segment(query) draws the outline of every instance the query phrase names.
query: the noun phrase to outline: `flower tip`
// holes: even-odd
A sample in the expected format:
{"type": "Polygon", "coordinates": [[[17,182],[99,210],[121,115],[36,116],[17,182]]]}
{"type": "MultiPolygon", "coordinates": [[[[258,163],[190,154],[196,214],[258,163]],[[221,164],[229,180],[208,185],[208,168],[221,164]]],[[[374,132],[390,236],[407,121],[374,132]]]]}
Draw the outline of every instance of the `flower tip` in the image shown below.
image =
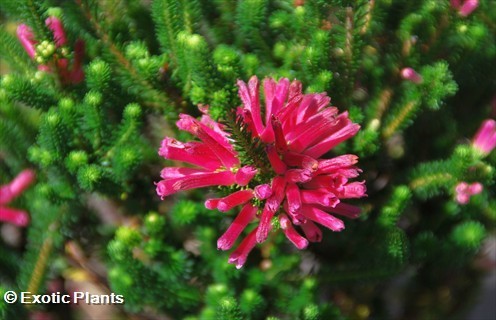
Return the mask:
{"type": "Polygon", "coordinates": [[[244,166],[238,170],[235,177],[236,181],[237,184],[241,186],[246,186],[257,173],[258,171],[255,167],[251,166],[244,166]]]}
{"type": "Polygon", "coordinates": [[[230,244],[225,240],[221,238],[217,241],[217,249],[220,250],[224,251],[230,249],[232,246],[232,244],[230,244]]]}
{"type": "Polygon", "coordinates": [[[25,227],[29,224],[30,220],[30,219],[29,215],[25,212],[20,212],[20,213],[13,222],[16,225],[20,227],[25,227]]]}
{"type": "Polygon", "coordinates": [[[216,209],[219,202],[219,199],[207,199],[204,204],[207,209],[212,210],[216,209]]]}
{"type": "Polygon", "coordinates": [[[295,245],[299,250],[303,250],[307,248],[309,244],[308,240],[303,238],[302,239],[302,240],[297,243],[295,243],[295,245]]]}
{"type": "Polygon", "coordinates": [[[268,198],[272,195],[272,190],[269,184],[263,184],[255,187],[254,190],[255,196],[257,199],[264,200],[268,198]]]}
{"type": "Polygon", "coordinates": [[[401,71],[401,77],[406,80],[408,80],[414,83],[418,84],[422,82],[422,78],[413,68],[407,67],[408,68],[403,68],[401,71]]]}
{"type": "Polygon", "coordinates": [[[222,212],[226,212],[229,211],[230,207],[228,204],[221,200],[221,201],[218,202],[217,209],[222,212]]]}
{"type": "Polygon", "coordinates": [[[496,146],[496,121],[492,119],[486,119],[481,125],[479,129],[473,139],[472,146],[481,152],[484,156],[489,154],[496,146]]]}
{"type": "Polygon", "coordinates": [[[479,5],[479,1],[477,0],[467,0],[459,8],[459,13],[462,17],[466,17],[472,13],[478,6],[479,5]]]}

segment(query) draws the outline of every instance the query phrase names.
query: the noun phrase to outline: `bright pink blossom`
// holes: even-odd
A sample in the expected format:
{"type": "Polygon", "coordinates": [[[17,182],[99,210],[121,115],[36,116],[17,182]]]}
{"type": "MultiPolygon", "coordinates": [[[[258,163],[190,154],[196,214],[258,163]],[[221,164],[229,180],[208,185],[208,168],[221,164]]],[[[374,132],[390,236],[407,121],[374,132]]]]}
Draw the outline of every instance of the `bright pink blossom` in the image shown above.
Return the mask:
{"type": "Polygon", "coordinates": [[[461,16],[465,17],[469,15],[477,8],[479,4],[479,0],[466,0],[462,2],[461,0],[451,0],[450,2],[452,7],[457,10],[461,16]]]}
{"type": "Polygon", "coordinates": [[[401,71],[401,77],[406,80],[408,80],[414,83],[418,84],[422,83],[423,80],[421,76],[413,69],[409,67],[405,68],[404,67],[401,71]]]}
{"type": "Polygon", "coordinates": [[[307,248],[309,242],[319,242],[323,238],[319,224],[337,233],[344,229],[344,222],[334,215],[339,215],[353,219],[359,216],[360,211],[358,207],[341,202],[342,199],[359,198],[367,195],[364,182],[350,181],[359,175],[361,170],[354,165],[359,161],[356,155],[343,155],[328,159],[321,157],[339,144],[355,135],[360,127],[349,119],[347,112],[340,113],[336,107],[329,106],[330,98],[324,93],[303,95],[301,83],[284,78],[277,82],[270,78],[265,79],[263,83],[265,103],[263,108],[260,99],[260,83],[254,75],[247,84],[238,80],[239,94],[243,105],[236,111],[244,129],[248,130],[254,140],[258,140],[265,145],[265,154],[260,154],[262,167],[242,164],[229,135],[221,124],[214,121],[206,114],[199,120],[182,114],[177,126],[182,130],[190,132],[202,141],[183,143],[170,138],[164,138],[159,154],[167,159],[188,162],[193,168],[176,167],[163,169],[161,174],[162,180],[157,183],[157,192],[162,198],[181,190],[211,186],[229,186],[237,190],[222,198],[208,199],[205,203],[206,208],[227,211],[237,206],[242,206],[242,210],[218,242],[218,249],[229,250],[249,223],[258,224],[229,257],[229,263],[235,263],[238,269],[244,264],[249,253],[257,244],[265,241],[274,229],[272,224],[279,224],[284,235],[299,249],[307,248]]]}
{"type": "MultiPolygon", "coordinates": [[[[82,63],[84,51],[84,42],[79,39],[75,42],[72,66],[69,65],[70,61],[61,53],[63,48],[67,43],[67,38],[62,23],[57,17],[52,16],[46,19],[45,23],[52,32],[55,45],[54,49],[60,49],[60,52],[54,52],[52,57],[43,57],[50,60],[40,63],[38,67],[39,71],[52,72],[57,74],[62,82],[66,84],[76,84],[80,82],[84,79],[84,72],[82,67],[82,63]]],[[[45,59],[38,61],[40,52],[37,52],[37,47],[39,43],[35,38],[34,34],[31,28],[24,24],[20,24],[17,29],[17,36],[20,42],[31,59],[40,62],[45,59]]],[[[43,53],[50,55],[49,51],[43,53]]],[[[51,45],[47,42],[47,46],[51,45]]]]}
{"type": "Polygon", "coordinates": [[[482,153],[484,155],[488,155],[496,146],[496,121],[492,119],[488,119],[484,121],[474,137],[472,144],[472,146],[482,153]]]}
{"type": "Polygon", "coordinates": [[[14,224],[18,226],[26,226],[29,222],[29,217],[28,213],[22,210],[10,208],[5,206],[9,203],[14,199],[21,195],[23,191],[29,187],[33,182],[35,178],[35,173],[31,170],[25,170],[20,173],[9,183],[0,187],[0,221],[7,222],[14,224]]]}
{"type": "Polygon", "coordinates": [[[464,205],[468,203],[470,199],[471,196],[481,193],[483,189],[483,187],[480,183],[476,182],[476,183],[469,184],[465,182],[459,182],[455,188],[456,197],[456,201],[460,204],[464,205]]]}

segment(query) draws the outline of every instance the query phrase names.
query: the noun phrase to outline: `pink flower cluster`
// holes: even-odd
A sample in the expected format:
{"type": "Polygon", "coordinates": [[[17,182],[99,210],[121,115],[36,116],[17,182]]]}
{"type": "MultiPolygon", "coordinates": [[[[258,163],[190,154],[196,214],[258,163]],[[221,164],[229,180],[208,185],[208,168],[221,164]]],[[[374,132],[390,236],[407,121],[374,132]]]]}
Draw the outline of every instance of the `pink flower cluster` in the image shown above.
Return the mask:
{"type": "Polygon", "coordinates": [[[55,49],[62,49],[59,51],[63,52],[64,47],[67,43],[66,35],[62,23],[57,17],[52,16],[46,19],[45,23],[52,32],[54,37],[55,45],[45,41],[40,44],[36,39],[31,28],[24,24],[19,25],[17,29],[17,37],[30,58],[40,63],[38,70],[57,73],[63,83],[68,84],[76,84],[80,82],[84,79],[84,72],[82,67],[82,63],[84,51],[84,42],[79,39],[75,43],[72,67],[69,66],[69,60],[65,57],[63,53],[59,55],[55,54],[55,49]],[[54,54],[49,61],[44,61],[45,56],[50,56],[54,54]]]}
{"type": "Polygon", "coordinates": [[[477,8],[479,4],[479,0],[464,0],[462,3],[462,0],[452,0],[450,1],[452,8],[453,8],[457,10],[461,16],[465,17],[469,15],[477,8]]]}
{"type": "Polygon", "coordinates": [[[5,206],[18,196],[26,189],[32,184],[35,178],[35,173],[31,170],[24,170],[16,176],[16,178],[9,183],[0,187],[0,221],[7,222],[14,224],[18,226],[26,226],[29,222],[29,215],[25,211],[17,209],[10,208],[5,206]]]}
{"type": "Polygon", "coordinates": [[[456,195],[456,201],[460,204],[464,205],[468,203],[470,199],[471,196],[474,195],[478,194],[482,192],[483,188],[482,184],[478,183],[478,182],[470,184],[470,186],[468,183],[464,182],[459,182],[461,183],[458,183],[455,189],[456,195]]]}
{"type": "MultiPolygon", "coordinates": [[[[479,152],[481,156],[487,156],[496,146],[496,121],[492,119],[488,119],[483,122],[481,126],[475,135],[472,142],[472,147],[479,152]]],[[[477,182],[470,184],[470,185],[462,181],[456,185],[455,190],[455,198],[458,203],[464,205],[468,203],[471,196],[481,193],[483,189],[482,183],[477,182]]]]}
{"type": "Polygon", "coordinates": [[[342,199],[365,197],[366,190],[364,182],[349,182],[362,171],[355,166],[359,158],[354,155],[343,155],[329,159],[320,158],[328,151],[356,134],[360,127],[349,119],[347,112],[339,114],[337,108],[329,106],[330,98],[324,93],[303,95],[301,83],[284,78],[277,82],[270,78],[265,79],[263,84],[265,107],[262,111],[259,90],[259,81],[255,75],[247,84],[238,80],[239,93],[243,106],[238,108],[238,116],[244,125],[251,133],[253,139],[258,139],[265,145],[265,154],[259,155],[266,160],[266,168],[242,165],[228,133],[224,131],[223,125],[214,121],[205,113],[199,121],[183,113],[177,123],[179,129],[189,132],[202,141],[185,143],[166,137],[163,141],[158,154],[167,159],[187,162],[198,167],[165,167],[161,173],[162,180],[157,183],[157,194],[163,198],[178,191],[209,186],[235,186],[238,190],[222,198],[208,199],[204,206],[224,212],[241,205],[242,209],[227,230],[217,241],[218,249],[227,250],[231,248],[244,230],[252,222],[259,222],[230,255],[229,263],[235,263],[237,268],[242,267],[254,246],[266,240],[274,224],[278,224],[288,239],[299,249],[307,248],[309,242],[319,242],[322,238],[322,232],[317,223],[334,231],[343,231],[345,223],[334,215],[357,219],[360,208],[341,202],[342,199]],[[302,235],[294,226],[301,229],[302,235]]]}

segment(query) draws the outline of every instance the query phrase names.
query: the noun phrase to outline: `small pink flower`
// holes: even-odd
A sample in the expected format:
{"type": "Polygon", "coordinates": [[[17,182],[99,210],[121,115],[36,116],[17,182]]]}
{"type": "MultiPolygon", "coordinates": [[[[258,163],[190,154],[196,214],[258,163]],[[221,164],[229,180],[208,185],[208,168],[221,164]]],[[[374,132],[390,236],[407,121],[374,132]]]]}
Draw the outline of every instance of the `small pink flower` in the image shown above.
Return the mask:
{"type": "Polygon", "coordinates": [[[401,77],[406,80],[408,80],[414,83],[418,84],[422,83],[423,80],[421,76],[413,69],[408,67],[409,68],[403,68],[401,71],[401,77]]]}
{"type": "Polygon", "coordinates": [[[459,204],[466,205],[469,201],[471,196],[478,194],[482,192],[483,188],[482,184],[478,183],[478,182],[470,184],[470,185],[465,182],[461,182],[456,185],[455,189],[456,197],[455,195],[456,200],[459,204]]]}
{"type": "Polygon", "coordinates": [[[467,0],[460,6],[459,10],[459,14],[464,17],[468,16],[469,15],[478,7],[479,3],[479,1],[477,0],[467,0]]]}
{"type": "MultiPolygon", "coordinates": [[[[84,79],[84,72],[82,66],[84,51],[84,42],[79,39],[75,42],[74,55],[71,68],[69,65],[70,63],[68,59],[63,57],[63,54],[58,53],[53,55],[46,63],[40,63],[38,67],[39,71],[52,72],[57,74],[62,82],[66,84],[76,84],[80,82],[84,79]]],[[[17,29],[17,36],[30,58],[39,62],[37,59],[37,53],[36,48],[39,43],[35,38],[32,29],[28,26],[22,23],[17,29]]],[[[52,32],[55,44],[54,48],[52,43],[52,49],[58,49],[62,50],[67,43],[67,38],[62,23],[57,17],[51,16],[44,21],[47,26],[52,32]]],[[[50,45],[47,41],[47,45],[50,46],[50,45]]]]}
{"type": "Polygon", "coordinates": [[[472,144],[472,146],[482,153],[486,157],[496,146],[496,121],[492,119],[488,119],[484,121],[474,137],[472,144]]]}
{"type": "Polygon", "coordinates": [[[479,4],[479,0],[466,0],[462,2],[461,0],[452,0],[450,1],[452,8],[453,8],[457,10],[461,16],[465,17],[469,15],[477,8],[479,4]]]}
{"type": "Polygon", "coordinates": [[[22,210],[10,208],[5,206],[9,203],[14,199],[21,195],[23,191],[29,187],[34,181],[35,177],[34,171],[30,170],[25,170],[20,173],[9,183],[0,187],[0,221],[8,222],[14,224],[18,226],[26,226],[29,222],[29,217],[28,213],[22,210]]]}
{"type": "MultiPolygon", "coordinates": [[[[246,83],[238,80],[239,94],[243,105],[236,110],[242,125],[242,130],[247,130],[254,140],[260,140],[266,153],[259,156],[264,160],[260,166],[243,165],[233,147],[234,143],[222,125],[214,121],[206,114],[199,120],[187,115],[181,115],[177,124],[180,129],[191,133],[201,141],[184,143],[165,137],[158,153],[166,159],[188,162],[195,168],[168,167],[163,169],[161,174],[162,180],[157,183],[157,192],[162,198],[178,191],[209,186],[230,186],[231,193],[225,197],[208,199],[204,205],[209,209],[228,210],[241,205],[242,209],[226,232],[218,240],[218,249],[229,250],[243,231],[251,222],[257,225],[230,256],[229,263],[235,263],[238,269],[246,262],[247,256],[257,243],[263,243],[275,229],[272,225],[279,223],[284,234],[298,249],[306,248],[309,242],[319,242],[323,238],[318,224],[337,232],[344,229],[344,222],[333,215],[339,215],[353,219],[359,216],[360,208],[340,202],[344,199],[364,197],[367,193],[364,182],[350,181],[359,176],[361,170],[355,166],[359,158],[354,155],[343,155],[328,159],[320,158],[337,145],[355,135],[360,127],[349,119],[347,112],[339,114],[338,108],[329,106],[330,98],[325,94],[303,94],[301,83],[284,78],[277,82],[270,78],[265,79],[263,83],[265,106],[261,105],[258,79],[254,76],[246,83]]],[[[206,113],[208,109],[201,107],[201,111],[206,113]]]]}

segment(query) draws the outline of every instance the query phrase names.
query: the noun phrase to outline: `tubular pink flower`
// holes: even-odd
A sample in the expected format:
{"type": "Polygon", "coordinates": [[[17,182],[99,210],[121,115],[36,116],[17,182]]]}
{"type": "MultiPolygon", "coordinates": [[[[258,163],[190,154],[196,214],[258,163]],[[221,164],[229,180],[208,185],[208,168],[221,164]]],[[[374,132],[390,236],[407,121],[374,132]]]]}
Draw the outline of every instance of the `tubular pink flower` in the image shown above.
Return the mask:
{"type": "Polygon", "coordinates": [[[279,220],[281,227],[281,228],[286,236],[297,248],[301,250],[306,248],[308,245],[308,240],[301,236],[293,227],[290,221],[286,215],[282,214],[280,215],[279,216],[279,220]]]}
{"type": "Polygon", "coordinates": [[[319,166],[318,161],[314,159],[311,157],[301,154],[292,152],[289,152],[284,155],[284,159],[283,160],[288,166],[292,166],[301,167],[308,170],[313,171],[317,170],[318,166],[319,166]]]}
{"type": "Polygon", "coordinates": [[[218,249],[223,250],[229,250],[242,232],[246,227],[256,216],[257,208],[249,203],[245,204],[240,212],[226,231],[222,236],[218,239],[217,244],[218,249]]]}
{"type": "Polygon", "coordinates": [[[273,145],[269,145],[268,147],[267,145],[266,151],[268,158],[272,167],[277,174],[284,174],[287,170],[287,166],[280,158],[276,150],[276,149],[273,145]]]}
{"type": "Polygon", "coordinates": [[[300,210],[302,203],[301,197],[300,195],[300,191],[298,187],[295,183],[288,183],[286,189],[286,196],[288,205],[288,209],[291,214],[294,215],[300,210]]]}
{"type": "Polygon", "coordinates": [[[158,195],[162,198],[177,192],[192,189],[205,187],[218,185],[225,186],[231,185],[235,183],[235,179],[234,174],[228,171],[222,171],[224,172],[205,173],[201,173],[170,179],[162,180],[156,184],[156,190],[158,195]]]}
{"type": "Polygon", "coordinates": [[[246,238],[245,238],[234,252],[232,252],[229,258],[228,263],[236,263],[236,268],[239,269],[243,266],[247,259],[248,255],[255,246],[257,241],[255,239],[257,231],[257,227],[254,230],[250,232],[246,238]]]}
{"type": "Polygon", "coordinates": [[[204,204],[206,208],[212,210],[217,208],[218,202],[221,200],[218,198],[214,198],[216,199],[207,199],[204,204]]]}
{"type": "Polygon", "coordinates": [[[466,0],[459,8],[459,14],[464,17],[468,16],[469,15],[478,7],[479,3],[479,1],[477,0],[466,0]]]}
{"type": "Polygon", "coordinates": [[[27,168],[17,175],[9,184],[5,185],[0,188],[0,205],[9,203],[15,198],[19,196],[34,182],[35,178],[35,172],[27,168]]]}
{"type": "Polygon", "coordinates": [[[224,212],[228,211],[236,206],[243,204],[250,200],[254,197],[253,191],[249,189],[247,190],[241,190],[233,193],[219,200],[217,207],[219,211],[224,212]]]}
{"type": "Polygon", "coordinates": [[[338,117],[338,122],[335,127],[340,129],[329,136],[318,143],[307,149],[304,153],[305,154],[314,158],[318,158],[342,142],[352,137],[359,131],[360,127],[358,124],[354,124],[349,120],[347,112],[345,112],[338,117]]]}
{"type": "Polygon", "coordinates": [[[306,222],[307,219],[301,214],[301,210],[295,210],[297,211],[291,210],[289,208],[288,201],[285,201],[283,204],[284,211],[289,215],[294,225],[300,225],[306,222]]]}
{"type": "Polygon", "coordinates": [[[318,208],[324,211],[331,213],[337,214],[351,219],[355,219],[359,217],[361,210],[359,207],[340,202],[341,203],[339,203],[333,207],[334,206],[315,206],[318,208]]]}
{"type": "Polygon", "coordinates": [[[285,178],[281,176],[276,176],[272,181],[272,195],[268,198],[266,203],[269,210],[273,212],[277,211],[280,205],[284,199],[285,194],[286,182],[285,178]]]}
{"type": "Polygon", "coordinates": [[[46,26],[53,32],[55,42],[58,47],[62,47],[63,46],[67,43],[65,31],[64,32],[63,26],[61,22],[57,17],[53,16],[51,16],[45,20],[45,22],[46,26]]]}
{"type": "Polygon", "coordinates": [[[9,203],[14,199],[20,196],[35,180],[35,175],[34,171],[27,169],[18,174],[11,182],[7,184],[0,187],[0,221],[7,222],[23,227],[29,223],[29,215],[25,211],[17,209],[10,208],[5,206],[9,203]]]}
{"type": "Polygon", "coordinates": [[[330,173],[338,169],[349,167],[357,163],[359,158],[355,155],[343,155],[330,159],[326,159],[318,161],[318,167],[317,174],[321,174],[330,173]]]}
{"type": "MultiPolygon", "coordinates": [[[[46,53],[48,56],[41,55],[41,57],[49,60],[38,65],[38,70],[46,72],[51,72],[56,73],[63,84],[79,84],[84,78],[84,71],[82,66],[84,51],[84,43],[80,38],[75,42],[74,51],[74,57],[72,63],[72,67],[63,50],[57,51],[53,55],[46,53]]],[[[17,36],[25,50],[31,59],[35,60],[37,54],[36,49],[38,42],[35,38],[32,29],[25,24],[21,24],[17,29],[17,36]]],[[[52,16],[46,19],[45,23],[52,32],[56,49],[62,49],[67,43],[67,38],[62,23],[59,18],[52,16]]]]}
{"type": "Polygon", "coordinates": [[[83,40],[79,39],[75,41],[74,52],[74,58],[73,62],[72,69],[69,73],[66,83],[70,83],[77,84],[84,80],[84,71],[82,66],[85,48],[85,44],[83,40]]]}
{"type": "Polygon", "coordinates": [[[160,175],[162,179],[166,179],[177,178],[195,174],[208,172],[206,170],[202,169],[191,168],[183,167],[164,167],[161,172],[160,175]]]}
{"type": "Polygon", "coordinates": [[[285,176],[285,177],[288,182],[297,183],[304,183],[310,181],[312,178],[312,174],[310,170],[306,169],[291,169],[286,171],[285,176]]]}
{"type": "Polygon", "coordinates": [[[322,238],[322,232],[312,221],[308,220],[306,222],[301,225],[301,227],[305,235],[310,242],[321,242],[322,238]]]}
{"type": "Polygon", "coordinates": [[[34,35],[31,28],[24,24],[22,24],[18,26],[17,31],[17,36],[21,44],[31,59],[34,59],[36,52],[35,46],[37,42],[34,37],[34,35]]]}
{"type": "Polygon", "coordinates": [[[256,235],[256,240],[259,244],[260,243],[264,242],[267,238],[269,233],[272,228],[272,221],[271,221],[275,214],[275,211],[271,210],[267,204],[266,205],[262,212],[256,235]]]}
{"type": "Polygon", "coordinates": [[[324,189],[318,189],[316,190],[301,190],[300,194],[302,203],[309,204],[317,204],[328,207],[335,207],[340,201],[334,194],[324,189]]]}
{"type": "Polygon", "coordinates": [[[235,175],[236,183],[241,186],[246,186],[256,174],[257,173],[257,169],[252,166],[247,166],[240,168],[235,175]]]}
{"type": "Polygon", "coordinates": [[[414,83],[418,84],[422,83],[423,79],[422,78],[414,69],[407,67],[408,68],[403,68],[401,71],[401,77],[406,80],[408,80],[414,83]]]}
{"type": "Polygon", "coordinates": [[[358,157],[350,154],[328,159],[320,158],[342,142],[354,136],[361,127],[350,120],[347,112],[339,113],[338,109],[329,105],[331,100],[325,93],[303,94],[301,83],[283,78],[278,81],[268,78],[263,81],[264,105],[260,99],[260,85],[257,77],[252,77],[247,84],[239,79],[237,83],[242,104],[236,111],[241,131],[247,131],[257,143],[257,153],[260,143],[265,151],[258,159],[248,159],[250,166],[238,155],[233,146],[237,142],[224,131],[224,126],[212,120],[207,113],[207,108],[202,107],[203,116],[201,121],[186,115],[181,115],[178,127],[195,135],[201,142],[182,143],[170,138],[165,138],[158,153],[167,159],[184,161],[199,167],[182,170],[175,167],[162,170],[162,180],[157,185],[158,194],[162,196],[182,190],[210,185],[230,186],[231,194],[223,198],[208,199],[205,203],[206,208],[227,211],[238,205],[244,207],[218,242],[219,249],[226,250],[231,248],[249,222],[258,221],[258,225],[241,243],[228,260],[239,268],[245,263],[248,254],[256,244],[264,242],[273,229],[273,225],[278,223],[286,237],[299,249],[307,247],[309,242],[319,242],[322,238],[322,232],[316,223],[335,231],[344,230],[344,223],[333,214],[353,219],[359,216],[360,208],[341,201],[345,199],[366,197],[365,182],[350,181],[360,175],[361,171],[356,165],[358,157]]]}
{"type": "Polygon", "coordinates": [[[341,193],[340,191],[339,197],[342,198],[359,198],[364,197],[366,192],[365,181],[361,181],[363,182],[355,182],[349,183],[343,186],[343,189],[341,193]]]}
{"type": "Polygon", "coordinates": [[[239,165],[239,161],[232,150],[232,147],[226,137],[221,135],[189,115],[180,114],[180,119],[177,123],[178,128],[182,130],[187,131],[196,136],[214,153],[226,168],[232,168],[239,165]]]}
{"type": "Polygon", "coordinates": [[[29,223],[29,215],[24,211],[16,209],[14,209],[6,207],[0,207],[0,221],[10,223],[20,227],[24,227],[28,225],[29,223]]]}
{"type": "Polygon", "coordinates": [[[479,151],[486,157],[496,146],[496,121],[492,119],[486,119],[482,124],[475,136],[472,143],[472,146],[479,151]]]}
{"type": "Polygon", "coordinates": [[[303,215],[309,219],[322,225],[334,231],[340,231],[344,229],[344,225],[343,221],[313,206],[303,205],[302,209],[303,215]]]}
{"type": "Polygon", "coordinates": [[[218,168],[222,165],[218,158],[213,153],[204,143],[194,142],[183,143],[172,138],[166,137],[163,141],[158,153],[158,154],[166,159],[186,162],[203,167],[207,169],[214,170],[218,168]]]}

